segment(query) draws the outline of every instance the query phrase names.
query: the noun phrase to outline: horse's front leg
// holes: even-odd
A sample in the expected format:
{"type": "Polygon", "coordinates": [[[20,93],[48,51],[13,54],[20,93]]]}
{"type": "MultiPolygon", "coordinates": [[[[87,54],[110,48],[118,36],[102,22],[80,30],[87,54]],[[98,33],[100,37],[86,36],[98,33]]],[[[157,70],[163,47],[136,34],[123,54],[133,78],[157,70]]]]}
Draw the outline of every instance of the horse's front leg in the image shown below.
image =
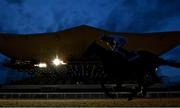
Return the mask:
{"type": "Polygon", "coordinates": [[[137,96],[138,93],[140,88],[138,84],[138,87],[134,86],[131,88],[131,94],[129,94],[128,99],[128,101],[132,100],[133,98],[137,96]]]}
{"type": "Polygon", "coordinates": [[[145,85],[141,85],[139,88],[138,93],[137,91],[137,96],[145,97],[147,92],[146,90],[146,86],[145,85]]]}
{"type": "Polygon", "coordinates": [[[103,81],[100,82],[102,83],[100,83],[103,90],[106,95],[111,98],[115,98],[117,96],[115,94],[111,94],[110,92],[105,86],[103,81]]]}

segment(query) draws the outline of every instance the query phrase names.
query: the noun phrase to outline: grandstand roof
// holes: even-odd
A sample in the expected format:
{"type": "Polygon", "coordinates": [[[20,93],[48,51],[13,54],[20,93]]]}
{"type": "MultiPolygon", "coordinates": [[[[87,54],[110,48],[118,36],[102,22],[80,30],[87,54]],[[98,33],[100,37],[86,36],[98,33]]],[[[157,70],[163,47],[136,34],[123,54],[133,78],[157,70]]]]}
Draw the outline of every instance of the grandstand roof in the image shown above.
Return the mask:
{"type": "Polygon", "coordinates": [[[128,42],[124,47],[129,50],[146,50],[154,53],[159,55],[159,54],[163,53],[179,44],[180,44],[180,32],[176,32],[156,33],[147,33],[143,34],[125,33],[111,32],[91,27],[83,25],[84,26],[80,26],[68,29],[63,31],[51,33],[33,34],[22,35],[18,34],[0,34],[0,53],[1,53],[11,58],[32,60],[45,61],[50,60],[53,58],[57,55],[62,59],[66,61],[72,58],[80,58],[82,55],[86,50],[91,43],[96,40],[102,45],[107,48],[109,48],[105,45],[106,44],[99,41],[99,36],[103,34],[107,34],[123,36],[126,38],[128,42]]]}

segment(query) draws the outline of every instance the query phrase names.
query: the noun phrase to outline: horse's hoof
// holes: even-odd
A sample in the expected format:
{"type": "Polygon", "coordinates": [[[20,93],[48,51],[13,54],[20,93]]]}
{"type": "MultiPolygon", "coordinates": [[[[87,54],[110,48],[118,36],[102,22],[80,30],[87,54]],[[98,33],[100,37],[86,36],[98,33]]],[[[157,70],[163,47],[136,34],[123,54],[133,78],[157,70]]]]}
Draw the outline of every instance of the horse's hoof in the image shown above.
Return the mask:
{"type": "Polygon", "coordinates": [[[128,101],[134,100],[133,99],[133,97],[131,95],[129,98],[128,96],[128,101]]]}
{"type": "Polygon", "coordinates": [[[117,95],[113,94],[108,95],[111,97],[109,98],[115,99],[117,97],[115,96],[117,95]]]}
{"type": "Polygon", "coordinates": [[[137,93],[137,96],[141,97],[145,96],[144,95],[141,91],[137,93]]]}

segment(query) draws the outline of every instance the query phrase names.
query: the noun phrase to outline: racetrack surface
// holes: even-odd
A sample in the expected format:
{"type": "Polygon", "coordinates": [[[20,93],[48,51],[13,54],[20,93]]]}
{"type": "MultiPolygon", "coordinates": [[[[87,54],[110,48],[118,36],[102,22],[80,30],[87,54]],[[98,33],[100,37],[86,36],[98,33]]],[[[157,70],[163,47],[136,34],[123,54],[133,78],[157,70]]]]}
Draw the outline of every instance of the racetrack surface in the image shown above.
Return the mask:
{"type": "Polygon", "coordinates": [[[171,107],[179,106],[180,108],[180,98],[154,98],[156,99],[150,98],[152,99],[145,98],[147,99],[142,98],[138,98],[131,101],[126,100],[128,99],[68,99],[50,100],[37,100],[39,99],[33,100],[30,99],[26,100],[18,100],[13,99],[3,100],[1,98],[0,103],[0,107],[129,107],[133,106],[138,107],[144,107],[148,106],[153,107],[159,107],[161,106],[168,107],[166,106],[171,107]]]}

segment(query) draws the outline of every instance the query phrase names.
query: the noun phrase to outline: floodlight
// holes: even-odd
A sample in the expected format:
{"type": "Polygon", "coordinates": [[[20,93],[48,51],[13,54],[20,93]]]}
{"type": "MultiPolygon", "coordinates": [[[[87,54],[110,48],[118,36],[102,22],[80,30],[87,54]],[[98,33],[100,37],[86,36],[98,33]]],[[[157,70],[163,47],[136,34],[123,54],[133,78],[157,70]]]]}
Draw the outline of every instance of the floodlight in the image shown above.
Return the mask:
{"type": "Polygon", "coordinates": [[[60,63],[60,59],[56,58],[53,60],[53,64],[56,66],[60,65],[61,61],[60,63]]]}
{"type": "Polygon", "coordinates": [[[63,65],[67,64],[65,63],[60,59],[59,59],[57,55],[56,58],[52,61],[55,66],[63,65]]]}
{"type": "Polygon", "coordinates": [[[45,63],[41,63],[33,65],[36,66],[40,68],[46,68],[47,66],[47,64],[45,63]]]}

